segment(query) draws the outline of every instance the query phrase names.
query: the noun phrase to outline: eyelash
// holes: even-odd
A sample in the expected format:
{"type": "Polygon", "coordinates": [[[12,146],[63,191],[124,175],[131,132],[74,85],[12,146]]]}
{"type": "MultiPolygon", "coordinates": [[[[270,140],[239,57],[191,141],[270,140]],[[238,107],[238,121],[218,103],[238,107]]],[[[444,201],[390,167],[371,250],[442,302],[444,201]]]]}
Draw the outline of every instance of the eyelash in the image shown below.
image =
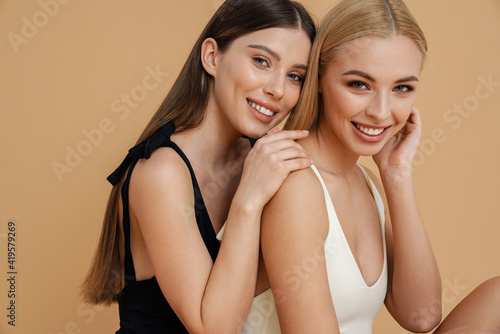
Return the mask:
{"type": "Polygon", "coordinates": [[[291,79],[294,81],[299,82],[297,83],[302,83],[304,82],[304,78],[301,75],[294,73],[290,74],[289,73],[289,77],[294,76],[297,78],[295,79],[291,79]]]}
{"type": "MultiPolygon", "coordinates": [[[[359,90],[365,89],[369,89],[369,86],[363,82],[359,81],[353,81],[348,83],[348,86],[359,90]],[[366,88],[361,88],[358,86],[363,86],[366,88]]],[[[395,91],[403,93],[410,92],[414,90],[414,87],[413,87],[409,85],[399,85],[394,88],[395,91]],[[400,89],[404,89],[402,90],[398,90],[398,88],[400,89]]]]}
{"type": "MultiPolygon", "coordinates": [[[[290,78],[290,79],[299,83],[303,83],[304,79],[304,77],[296,73],[292,73],[287,76],[290,78]],[[293,76],[296,78],[291,78],[293,76]]],[[[253,60],[260,66],[268,66],[268,60],[262,57],[254,57],[253,60]]]]}
{"type": "Polygon", "coordinates": [[[410,92],[414,90],[415,89],[411,86],[407,85],[400,85],[396,87],[395,88],[395,89],[400,88],[406,89],[403,91],[398,91],[403,93],[407,92],[410,92]]]}
{"type": "Polygon", "coordinates": [[[266,66],[268,65],[268,61],[264,58],[260,57],[254,57],[253,60],[258,64],[261,66],[266,66]],[[262,64],[265,63],[267,64],[262,64]]]}
{"type": "Polygon", "coordinates": [[[360,90],[364,88],[360,88],[359,86],[363,86],[367,88],[369,87],[364,83],[360,81],[353,81],[348,83],[348,86],[353,88],[356,89],[360,90]]]}

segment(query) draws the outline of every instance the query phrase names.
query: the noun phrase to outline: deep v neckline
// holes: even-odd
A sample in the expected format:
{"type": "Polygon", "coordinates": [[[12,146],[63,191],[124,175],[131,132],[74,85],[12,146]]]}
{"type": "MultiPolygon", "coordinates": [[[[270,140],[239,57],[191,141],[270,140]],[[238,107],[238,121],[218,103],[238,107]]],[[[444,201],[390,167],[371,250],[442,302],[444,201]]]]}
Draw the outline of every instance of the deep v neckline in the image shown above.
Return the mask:
{"type": "Polygon", "coordinates": [[[383,265],[376,281],[371,285],[367,284],[357,261],[348,242],[341,224],[335,209],[335,207],[327,188],[319,171],[314,165],[311,166],[321,183],[326,199],[331,205],[334,217],[330,217],[330,213],[328,213],[330,225],[330,218],[334,218],[338,224],[340,231],[341,238],[348,250],[349,250],[350,258],[356,268],[356,272],[365,287],[370,289],[376,287],[383,278],[387,263],[385,234],[385,227],[384,229],[385,222],[384,213],[380,211],[379,205],[377,205],[377,201],[376,194],[374,190],[375,186],[363,168],[359,164],[355,164],[362,172],[376,206],[382,239],[383,265]]]}

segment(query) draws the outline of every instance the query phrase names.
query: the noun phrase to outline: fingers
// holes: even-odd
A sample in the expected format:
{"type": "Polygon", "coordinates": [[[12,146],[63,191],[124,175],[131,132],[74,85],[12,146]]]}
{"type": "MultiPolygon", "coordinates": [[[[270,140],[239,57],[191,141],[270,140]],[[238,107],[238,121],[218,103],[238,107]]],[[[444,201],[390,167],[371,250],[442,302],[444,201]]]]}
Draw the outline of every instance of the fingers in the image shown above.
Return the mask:
{"type": "Polygon", "coordinates": [[[308,131],[292,130],[281,130],[274,128],[267,134],[256,142],[252,150],[258,154],[272,154],[276,152],[285,151],[287,152],[279,155],[281,157],[286,157],[282,160],[287,160],[296,157],[309,157],[309,155],[295,140],[307,137],[309,133],[308,131]]]}
{"type": "Polygon", "coordinates": [[[257,141],[252,150],[254,151],[253,154],[256,158],[258,160],[262,161],[266,160],[273,164],[278,164],[284,161],[296,159],[304,159],[309,161],[313,161],[310,157],[308,152],[303,149],[302,146],[291,139],[283,139],[270,142],[261,141],[257,141]]]}
{"type": "Polygon", "coordinates": [[[308,132],[300,131],[281,131],[277,129],[273,129],[268,134],[257,141],[247,156],[240,185],[242,193],[251,194],[247,196],[259,205],[265,205],[276,192],[279,188],[290,172],[311,166],[312,162],[307,152],[295,140],[307,137],[308,132]]]}
{"type": "Polygon", "coordinates": [[[417,124],[420,125],[421,123],[420,113],[418,109],[415,106],[410,114],[408,121],[413,124],[417,124]]]}
{"type": "Polygon", "coordinates": [[[283,149],[275,151],[271,159],[275,161],[275,162],[280,161],[287,161],[295,159],[305,159],[311,161],[312,161],[311,157],[309,155],[300,145],[296,144],[297,145],[287,147],[283,149]]]}
{"type": "Polygon", "coordinates": [[[421,135],[421,131],[422,129],[420,113],[416,107],[414,107],[411,113],[407,122],[407,123],[412,125],[412,132],[419,135],[420,136],[421,135]]]}
{"type": "Polygon", "coordinates": [[[294,140],[301,139],[307,137],[309,133],[307,130],[279,130],[278,128],[274,128],[268,133],[264,136],[258,140],[264,143],[269,143],[281,140],[287,140],[285,139],[294,140]]]}
{"type": "Polygon", "coordinates": [[[265,135],[266,136],[271,135],[271,134],[279,132],[281,130],[277,127],[274,128],[265,135]]]}
{"type": "Polygon", "coordinates": [[[267,136],[260,139],[256,142],[247,159],[248,164],[263,167],[267,170],[278,170],[287,174],[291,171],[308,167],[312,164],[312,160],[308,152],[304,150],[302,146],[295,141],[296,138],[302,138],[307,136],[308,132],[298,131],[278,131],[272,130],[267,136]]]}
{"type": "Polygon", "coordinates": [[[305,152],[305,150],[303,150],[302,146],[295,142],[294,140],[285,138],[285,139],[269,141],[257,141],[257,142],[254,146],[255,150],[259,151],[261,150],[265,152],[275,152],[293,147],[297,148],[297,149],[305,152]]]}
{"type": "Polygon", "coordinates": [[[287,175],[291,172],[298,170],[307,168],[311,166],[313,162],[310,158],[297,158],[293,159],[284,161],[284,166],[285,170],[289,173],[287,175]]]}

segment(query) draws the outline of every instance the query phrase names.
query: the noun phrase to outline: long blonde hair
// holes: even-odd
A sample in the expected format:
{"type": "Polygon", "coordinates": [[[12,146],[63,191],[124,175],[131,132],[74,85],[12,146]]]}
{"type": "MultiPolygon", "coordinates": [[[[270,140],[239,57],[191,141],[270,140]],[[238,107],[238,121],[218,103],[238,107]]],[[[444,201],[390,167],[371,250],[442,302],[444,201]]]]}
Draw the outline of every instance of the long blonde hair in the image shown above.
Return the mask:
{"type": "Polygon", "coordinates": [[[346,43],[355,40],[359,41],[359,52],[364,47],[363,41],[357,39],[363,37],[374,37],[389,38],[395,35],[403,35],[412,39],[417,45],[424,60],[427,52],[427,42],[423,33],[412,14],[402,0],[342,0],[324,17],[319,27],[311,52],[308,70],[301,97],[296,107],[296,112],[290,115],[284,127],[286,129],[309,129],[316,125],[322,101],[318,89],[321,78],[328,66],[334,62],[346,43]]]}

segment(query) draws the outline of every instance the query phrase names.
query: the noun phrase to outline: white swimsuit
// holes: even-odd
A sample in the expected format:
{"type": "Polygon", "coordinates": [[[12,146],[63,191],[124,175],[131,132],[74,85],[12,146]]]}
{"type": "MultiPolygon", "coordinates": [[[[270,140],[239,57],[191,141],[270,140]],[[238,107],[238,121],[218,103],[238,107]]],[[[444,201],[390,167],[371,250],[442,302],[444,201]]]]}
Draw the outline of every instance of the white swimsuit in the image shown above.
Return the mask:
{"type": "Polygon", "coordinates": [[[311,166],[322,185],[326,202],[329,220],[329,232],[325,242],[325,252],[329,286],[339,325],[340,333],[345,334],[368,334],[372,332],[372,325],[384,302],[387,290],[387,260],[385,238],[385,223],[384,206],[380,194],[364,169],[359,164],[358,166],[364,175],[375,202],[381,227],[384,253],[384,262],[381,274],[377,281],[371,286],[367,286],[357,265],[344,234],[325,184],[315,166],[311,166]]]}
{"type": "MultiPolygon", "coordinates": [[[[368,286],[364,280],[350,249],[337,216],[327,189],[318,171],[314,165],[311,167],[317,176],[323,188],[329,220],[329,231],[325,241],[324,248],[328,278],[332,300],[334,305],[341,334],[371,334],[373,322],[382,307],[387,291],[387,261],[385,237],[385,223],[384,206],[380,194],[364,169],[358,163],[358,166],[363,173],[375,201],[381,227],[384,253],[384,260],[382,272],[378,279],[372,286],[368,286]]],[[[254,298],[250,312],[241,334],[281,334],[276,308],[271,290],[269,289],[254,298]]],[[[222,240],[223,229],[217,237],[222,240]]]]}

